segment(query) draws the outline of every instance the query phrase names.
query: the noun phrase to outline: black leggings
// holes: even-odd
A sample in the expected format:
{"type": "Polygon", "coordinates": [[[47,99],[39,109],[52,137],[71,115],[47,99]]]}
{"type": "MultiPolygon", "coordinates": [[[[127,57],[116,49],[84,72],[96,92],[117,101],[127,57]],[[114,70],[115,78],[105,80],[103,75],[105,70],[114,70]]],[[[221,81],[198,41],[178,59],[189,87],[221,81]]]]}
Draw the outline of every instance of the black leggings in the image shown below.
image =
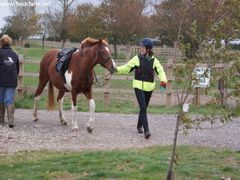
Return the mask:
{"type": "Polygon", "coordinates": [[[139,90],[141,89],[134,88],[135,93],[139,106],[140,109],[139,114],[137,128],[142,128],[142,127],[144,128],[144,132],[149,131],[148,121],[147,114],[147,109],[152,93],[152,91],[146,92],[148,91],[139,90]]]}

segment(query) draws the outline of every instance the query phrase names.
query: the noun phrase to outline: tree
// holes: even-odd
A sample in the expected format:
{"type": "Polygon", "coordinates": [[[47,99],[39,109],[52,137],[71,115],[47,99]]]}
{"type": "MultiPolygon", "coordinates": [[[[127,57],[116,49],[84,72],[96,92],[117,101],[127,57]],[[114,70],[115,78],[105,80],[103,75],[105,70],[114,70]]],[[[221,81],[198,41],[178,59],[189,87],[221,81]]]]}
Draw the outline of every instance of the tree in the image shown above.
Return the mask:
{"type": "MultiPolygon", "coordinates": [[[[110,38],[111,38],[114,45],[115,56],[115,58],[117,53],[116,51],[116,47],[117,43],[130,44],[135,44],[139,37],[143,37],[148,31],[145,28],[147,23],[148,25],[148,19],[147,17],[143,15],[144,9],[146,8],[147,4],[148,1],[144,0],[145,1],[133,0],[103,0],[103,1],[100,6],[102,10],[102,19],[104,23],[106,31],[107,30],[108,30],[110,38]]],[[[151,25],[146,28],[151,28],[151,25]]]]}
{"type": "Polygon", "coordinates": [[[9,3],[13,3],[13,2],[21,4],[22,3],[28,3],[32,4],[32,6],[28,5],[28,6],[21,5],[23,6],[10,6],[13,15],[6,18],[7,25],[4,27],[5,31],[9,31],[16,35],[13,37],[17,37],[22,43],[28,36],[35,34],[37,31],[37,17],[35,7],[34,0],[27,1],[25,0],[8,0],[9,3]]]}
{"type": "Polygon", "coordinates": [[[70,10],[71,12],[70,8],[73,3],[76,0],[57,0],[57,4],[61,6],[57,9],[57,7],[53,12],[53,10],[49,8],[47,13],[45,13],[49,15],[47,17],[49,22],[51,26],[51,28],[54,33],[54,35],[57,35],[61,40],[61,47],[62,49],[65,45],[65,43],[69,35],[69,24],[70,18],[69,20],[70,10]]]}
{"type": "MultiPolygon", "coordinates": [[[[211,17],[204,17],[212,20],[207,22],[209,23],[208,31],[199,31],[199,24],[203,23],[199,18],[194,21],[189,21],[187,14],[190,8],[193,14],[195,9],[197,14],[201,8],[206,8],[199,0],[193,1],[189,0],[185,1],[186,5],[181,11],[186,13],[181,14],[179,24],[177,31],[176,41],[185,53],[189,48],[189,43],[182,37],[186,34],[183,30],[186,24],[189,28],[187,33],[191,40],[197,43],[198,47],[196,51],[192,51],[192,56],[185,57],[186,61],[182,67],[174,66],[175,74],[175,81],[178,82],[184,83],[183,89],[180,90],[177,85],[178,113],[175,127],[172,154],[167,175],[167,179],[170,180],[174,179],[173,165],[177,162],[178,156],[176,152],[178,135],[180,130],[180,125],[186,134],[189,128],[200,128],[200,123],[203,121],[208,121],[213,124],[217,118],[221,120],[219,121],[224,123],[230,121],[232,117],[239,116],[240,114],[240,81],[232,77],[239,76],[240,72],[240,52],[233,52],[227,48],[219,47],[217,43],[210,43],[210,40],[221,39],[221,37],[234,37],[238,35],[240,22],[238,21],[229,21],[231,17],[236,20],[239,18],[240,8],[238,0],[214,1],[218,3],[218,5],[215,14],[209,13],[204,16],[214,15],[211,17]],[[193,90],[192,85],[196,85],[199,84],[199,79],[195,76],[193,74],[195,68],[198,63],[204,63],[208,64],[208,67],[214,67],[215,64],[220,62],[231,65],[220,73],[213,73],[213,79],[223,79],[225,83],[225,87],[229,87],[229,92],[228,97],[234,97],[235,101],[234,105],[228,106],[227,104],[223,107],[218,107],[222,110],[221,114],[216,114],[216,111],[194,119],[189,116],[182,108],[190,94],[193,90]],[[231,9],[231,13],[226,13],[227,9],[231,9]]],[[[209,103],[215,105],[219,100],[219,95],[216,94],[209,103]]],[[[203,73],[202,78],[206,77],[208,73],[203,73]]],[[[208,12],[214,7],[210,6],[208,12]]],[[[206,93],[210,91],[210,89],[206,89],[206,93]]],[[[178,8],[176,11],[180,11],[178,8]]]]}
{"type": "Polygon", "coordinates": [[[155,9],[156,13],[151,16],[151,18],[155,24],[154,28],[155,28],[156,35],[159,36],[163,44],[170,45],[168,46],[173,46],[173,42],[177,39],[179,23],[181,22],[181,15],[184,14],[184,10],[186,9],[186,5],[182,2],[182,0],[166,0],[161,3],[155,5],[155,9]]]}
{"type": "MultiPolygon", "coordinates": [[[[191,29],[193,24],[195,23],[196,29],[196,37],[204,39],[201,34],[205,34],[210,31],[211,25],[219,22],[219,20],[231,23],[231,26],[227,25],[227,23],[223,23],[225,28],[232,28],[233,23],[230,21],[238,21],[237,18],[230,15],[232,10],[226,9],[227,11],[220,10],[224,4],[225,8],[227,1],[219,0],[208,0],[204,1],[194,0],[190,2],[193,2],[189,5],[188,0],[166,0],[161,3],[155,6],[156,10],[156,14],[152,16],[153,21],[158,25],[155,26],[156,30],[154,30],[158,33],[163,43],[172,46],[177,37],[179,24],[181,21],[182,14],[185,14],[185,19],[182,26],[181,31],[181,39],[184,43],[189,45],[189,47],[185,53],[187,57],[191,58],[195,55],[199,48],[199,43],[191,36],[192,31],[191,29]],[[225,21],[224,17],[229,20],[225,21]],[[190,6],[187,10],[186,9],[187,6],[190,6]]],[[[220,41],[222,37],[221,33],[217,33],[218,37],[215,35],[216,40],[220,41]]],[[[225,35],[230,33],[226,33],[226,30],[224,30],[225,35]]]]}
{"type": "Polygon", "coordinates": [[[4,19],[6,23],[2,29],[1,28],[2,34],[7,34],[15,40],[18,40],[19,38],[19,34],[17,34],[13,31],[12,26],[12,16],[8,16],[4,18],[4,19]]]}
{"type": "Polygon", "coordinates": [[[107,31],[104,30],[104,24],[102,21],[100,14],[101,13],[99,7],[95,6],[94,5],[89,3],[84,3],[86,4],[82,4],[78,5],[73,14],[70,15],[71,22],[73,22],[69,25],[70,31],[70,39],[76,41],[80,41],[86,38],[87,37],[91,37],[100,38],[107,37],[107,31]]]}
{"type": "Polygon", "coordinates": [[[48,20],[50,19],[46,18],[49,16],[46,14],[41,14],[39,15],[38,16],[38,25],[39,27],[38,34],[40,34],[42,41],[42,49],[44,49],[44,45],[45,39],[47,36],[47,35],[51,34],[51,30],[49,21],[48,20]]]}

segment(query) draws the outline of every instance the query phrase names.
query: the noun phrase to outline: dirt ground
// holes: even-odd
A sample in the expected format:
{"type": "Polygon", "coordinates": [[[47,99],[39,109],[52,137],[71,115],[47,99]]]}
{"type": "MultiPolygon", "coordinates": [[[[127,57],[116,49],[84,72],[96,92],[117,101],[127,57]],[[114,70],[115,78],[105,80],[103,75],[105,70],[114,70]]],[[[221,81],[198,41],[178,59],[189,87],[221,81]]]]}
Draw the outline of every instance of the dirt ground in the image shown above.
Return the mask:
{"type": "MultiPolygon", "coordinates": [[[[175,115],[148,115],[150,128],[152,135],[150,139],[146,140],[142,134],[138,134],[136,130],[137,118],[138,114],[132,114],[128,115],[122,114],[100,113],[96,113],[93,133],[89,134],[86,129],[89,113],[77,112],[77,118],[79,131],[73,132],[70,125],[67,126],[61,126],[59,120],[57,111],[51,112],[41,110],[38,112],[40,121],[33,123],[32,110],[16,109],[15,118],[15,127],[13,130],[8,128],[7,126],[0,126],[0,153],[7,153],[9,154],[21,151],[42,150],[67,151],[100,150],[109,150],[148,147],[158,145],[163,146],[172,144],[176,117],[175,115]]],[[[217,123],[212,126],[207,122],[202,124],[203,130],[189,130],[189,135],[184,135],[180,132],[178,143],[180,145],[184,144],[190,145],[216,147],[220,147],[240,151],[240,119],[236,119],[224,125],[217,123]]],[[[70,124],[71,112],[67,110],[66,115],[70,124]]]]}

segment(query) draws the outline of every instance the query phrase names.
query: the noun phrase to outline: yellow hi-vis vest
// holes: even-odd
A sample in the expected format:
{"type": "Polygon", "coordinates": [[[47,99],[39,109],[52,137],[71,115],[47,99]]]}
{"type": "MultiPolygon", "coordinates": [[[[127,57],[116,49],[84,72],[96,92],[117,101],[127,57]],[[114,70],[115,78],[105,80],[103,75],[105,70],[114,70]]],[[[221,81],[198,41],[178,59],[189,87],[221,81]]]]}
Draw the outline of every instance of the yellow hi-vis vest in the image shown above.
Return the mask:
{"type": "MultiPolygon", "coordinates": [[[[127,74],[132,71],[136,68],[140,66],[140,61],[138,55],[137,55],[130,59],[130,60],[127,64],[117,67],[117,73],[120,74],[127,74]]],[[[153,91],[155,87],[155,81],[151,82],[144,81],[140,80],[138,80],[134,78],[133,81],[133,88],[136,88],[145,91],[153,91]]],[[[151,59],[154,59],[153,65],[152,69],[156,72],[158,77],[159,77],[160,81],[168,82],[167,81],[166,75],[163,68],[158,59],[153,56],[152,55],[151,59]]]]}

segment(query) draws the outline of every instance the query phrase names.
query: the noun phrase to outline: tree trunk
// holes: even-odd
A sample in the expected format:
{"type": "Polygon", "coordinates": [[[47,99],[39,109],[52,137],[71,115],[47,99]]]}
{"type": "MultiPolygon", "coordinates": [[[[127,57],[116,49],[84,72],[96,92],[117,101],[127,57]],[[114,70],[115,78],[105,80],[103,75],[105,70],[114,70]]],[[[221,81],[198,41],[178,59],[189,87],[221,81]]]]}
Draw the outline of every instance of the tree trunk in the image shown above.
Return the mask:
{"type": "Polygon", "coordinates": [[[114,40],[114,44],[113,42],[114,48],[114,59],[118,58],[117,57],[117,45],[115,37],[114,40]]]}
{"type": "Polygon", "coordinates": [[[64,48],[65,46],[65,41],[63,40],[61,40],[61,48],[64,48]]]}
{"type": "Polygon", "coordinates": [[[43,35],[42,40],[42,49],[44,49],[44,47],[45,37],[43,35]]]}
{"type": "Polygon", "coordinates": [[[182,109],[179,113],[179,115],[178,115],[175,127],[174,137],[174,141],[173,145],[172,154],[170,162],[167,176],[167,180],[174,180],[174,176],[173,165],[175,160],[176,154],[177,138],[178,136],[179,126],[182,114],[182,109]]]}

